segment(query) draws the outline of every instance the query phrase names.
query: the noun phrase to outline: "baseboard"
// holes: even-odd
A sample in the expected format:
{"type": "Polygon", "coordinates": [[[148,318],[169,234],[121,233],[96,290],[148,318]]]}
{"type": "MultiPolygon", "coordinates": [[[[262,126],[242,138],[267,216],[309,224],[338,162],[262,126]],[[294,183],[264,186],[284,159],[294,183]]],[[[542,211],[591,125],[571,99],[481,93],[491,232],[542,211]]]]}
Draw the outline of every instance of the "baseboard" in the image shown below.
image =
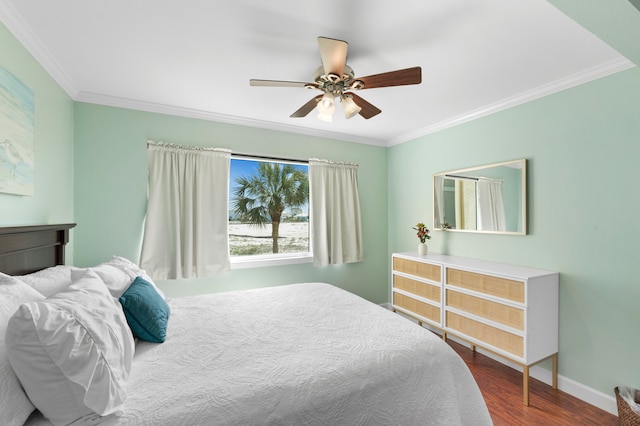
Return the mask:
{"type": "MultiPolygon", "coordinates": [[[[617,404],[614,396],[606,394],[563,376],[558,373],[558,389],[581,400],[610,413],[617,416],[617,404]]],[[[552,380],[552,376],[551,371],[541,366],[537,365],[530,368],[530,376],[551,386],[552,380]]],[[[477,352],[521,372],[523,371],[522,367],[492,353],[476,347],[477,352]]],[[[448,334],[447,338],[465,346],[470,347],[469,343],[452,335],[448,334]]],[[[423,324],[424,327],[430,329],[436,333],[441,334],[440,330],[429,327],[427,324],[423,324]]],[[[389,302],[379,305],[391,310],[392,308],[389,302]]],[[[413,319],[405,315],[399,314],[412,321],[418,322],[413,319]]]]}
{"type": "MultiPolygon", "coordinates": [[[[615,397],[586,386],[573,380],[558,374],[558,389],[581,400],[612,414],[618,416],[617,407],[615,397]]],[[[529,372],[530,376],[538,380],[551,386],[552,380],[552,376],[551,371],[537,365],[530,368],[529,372]]],[[[522,367],[492,353],[477,347],[478,352],[488,357],[511,367],[518,371],[522,372],[522,367]]],[[[455,336],[448,335],[447,338],[455,341],[465,346],[469,346],[469,343],[455,338],[455,336]]]]}

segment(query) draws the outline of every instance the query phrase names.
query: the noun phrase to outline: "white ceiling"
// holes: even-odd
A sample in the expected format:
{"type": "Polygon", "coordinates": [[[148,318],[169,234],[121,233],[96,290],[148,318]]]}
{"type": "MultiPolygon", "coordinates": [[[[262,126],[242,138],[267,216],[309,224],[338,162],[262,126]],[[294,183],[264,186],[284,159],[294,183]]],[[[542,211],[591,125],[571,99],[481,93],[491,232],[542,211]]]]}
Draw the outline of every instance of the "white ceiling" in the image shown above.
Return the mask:
{"type": "Polygon", "coordinates": [[[634,66],[627,59],[544,0],[378,0],[374,2],[325,0],[321,2],[240,0],[225,2],[205,0],[56,0],[0,0],[0,18],[74,100],[166,113],[387,146],[398,143],[634,66]],[[318,35],[349,41],[348,62],[357,77],[421,65],[423,78],[421,85],[363,90],[358,94],[383,111],[368,121],[359,116],[345,120],[338,105],[333,124],[316,120],[314,111],[303,119],[288,116],[319,92],[298,88],[249,87],[250,78],[301,81],[311,81],[316,68],[321,65],[317,42],[318,35]]]}

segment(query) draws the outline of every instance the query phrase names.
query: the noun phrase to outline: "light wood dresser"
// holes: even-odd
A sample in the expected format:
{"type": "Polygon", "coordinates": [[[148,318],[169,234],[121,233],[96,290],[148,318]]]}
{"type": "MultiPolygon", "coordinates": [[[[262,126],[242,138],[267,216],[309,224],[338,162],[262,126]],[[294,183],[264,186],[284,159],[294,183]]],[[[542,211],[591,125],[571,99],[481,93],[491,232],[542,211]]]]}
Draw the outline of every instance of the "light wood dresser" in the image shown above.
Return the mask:
{"type": "Polygon", "coordinates": [[[558,317],[558,273],[543,270],[453,256],[436,254],[421,255],[409,252],[392,254],[392,301],[393,309],[441,332],[444,340],[449,334],[469,342],[473,351],[477,346],[520,365],[523,369],[523,400],[525,405],[529,405],[529,368],[549,357],[552,361],[552,386],[557,389],[558,317]]]}

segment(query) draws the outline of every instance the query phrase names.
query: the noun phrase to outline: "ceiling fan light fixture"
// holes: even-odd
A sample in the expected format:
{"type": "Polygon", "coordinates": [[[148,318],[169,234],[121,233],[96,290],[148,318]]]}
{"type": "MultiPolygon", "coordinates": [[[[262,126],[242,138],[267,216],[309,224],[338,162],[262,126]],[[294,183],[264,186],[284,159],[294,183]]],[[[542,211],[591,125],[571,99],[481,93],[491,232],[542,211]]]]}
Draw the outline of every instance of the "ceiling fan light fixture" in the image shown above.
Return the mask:
{"type": "Polygon", "coordinates": [[[334,94],[329,92],[325,92],[321,99],[318,103],[317,108],[319,112],[328,112],[330,109],[332,114],[335,109],[335,98],[334,94]]]}
{"type": "Polygon", "coordinates": [[[317,119],[326,122],[331,123],[333,114],[335,111],[335,94],[326,91],[318,103],[316,108],[318,111],[317,119]]]}
{"type": "Polygon", "coordinates": [[[321,112],[319,112],[317,116],[317,119],[324,122],[331,123],[332,123],[332,119],[333,113],[321,112]]]}
{"type": "Polygon", "coordinates": [[[360,113],[361,109],[354,101],[352,97],[348,95],[344,95],[341,100],[346,119],[349,119],[360,113]]]}

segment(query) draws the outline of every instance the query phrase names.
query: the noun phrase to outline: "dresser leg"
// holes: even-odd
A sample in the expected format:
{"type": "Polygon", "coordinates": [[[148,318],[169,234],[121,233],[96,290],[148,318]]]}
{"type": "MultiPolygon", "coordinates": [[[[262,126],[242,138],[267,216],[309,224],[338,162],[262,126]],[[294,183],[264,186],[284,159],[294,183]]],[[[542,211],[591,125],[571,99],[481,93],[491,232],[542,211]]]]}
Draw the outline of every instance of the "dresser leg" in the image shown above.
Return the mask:
{"type": "Polygon", "coordinates": [[[523,365],[523,401],[525,406],[529,406],[529,367],[525,365],[524,367],[523,365]]]}

